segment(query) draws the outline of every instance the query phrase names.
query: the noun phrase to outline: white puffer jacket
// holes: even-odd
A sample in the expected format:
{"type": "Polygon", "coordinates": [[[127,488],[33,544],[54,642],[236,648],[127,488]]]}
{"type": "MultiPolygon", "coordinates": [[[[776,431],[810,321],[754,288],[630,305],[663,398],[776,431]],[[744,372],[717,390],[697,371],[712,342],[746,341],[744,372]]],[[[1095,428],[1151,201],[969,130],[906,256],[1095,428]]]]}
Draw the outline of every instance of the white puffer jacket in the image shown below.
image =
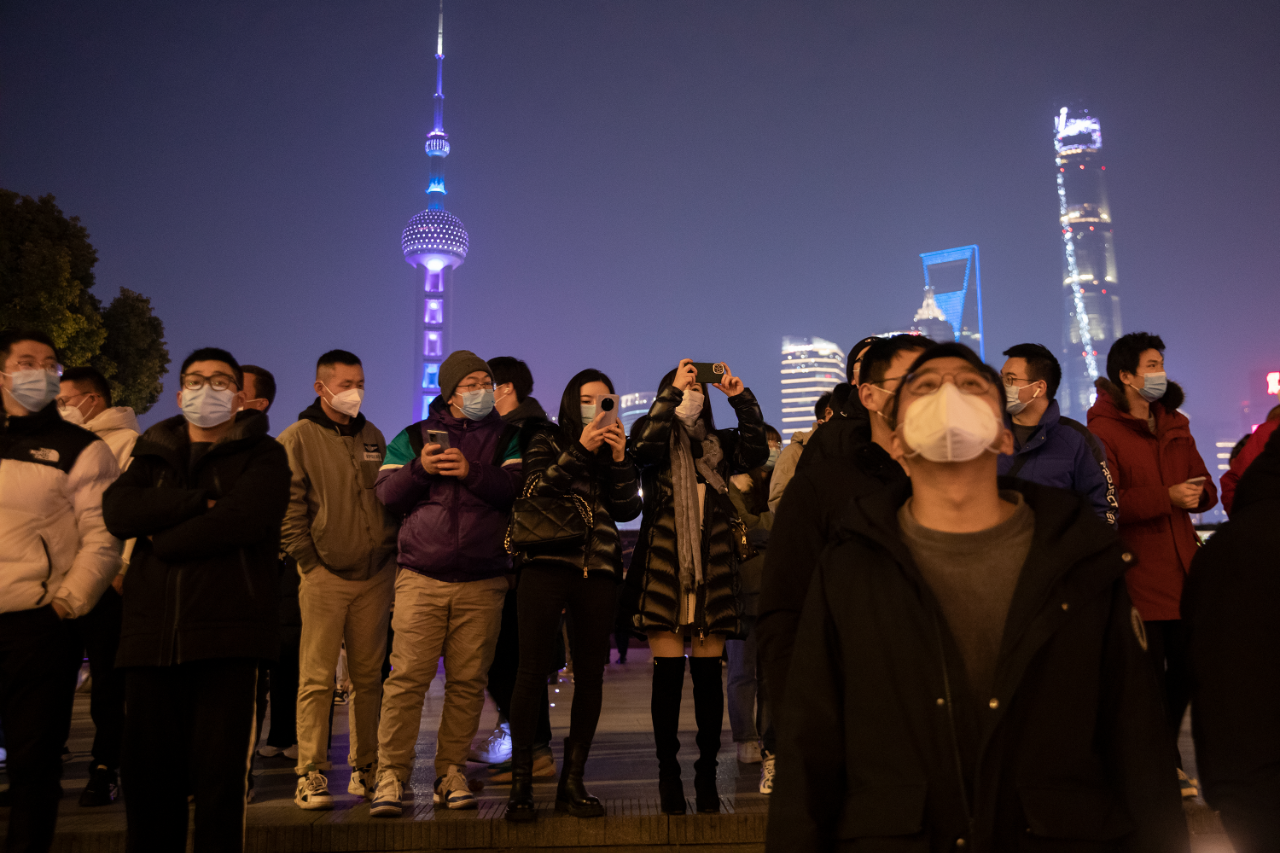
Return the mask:
{"type": "Polygon", "coordinates": [[[126,469],[131,458],[132,452],[140,433],[140,429],[134,410],[130,407],[112,407],[101,412],[84,426],[90,430],[107,444],[114,456],[121,471],[126,469]]]}
{"type": "Polygon", "coordinates": [[[119,469],[111,449],[89,431],[61,420],[54,402],[43,410],[27,417],[8,417],[0,429],[0,612],[13,612],[47,606],[56,600],[75,618],[91,610],[120,567],[121,542],[108,532],[102,518],[102,493],[118,477],[119,469]]]}

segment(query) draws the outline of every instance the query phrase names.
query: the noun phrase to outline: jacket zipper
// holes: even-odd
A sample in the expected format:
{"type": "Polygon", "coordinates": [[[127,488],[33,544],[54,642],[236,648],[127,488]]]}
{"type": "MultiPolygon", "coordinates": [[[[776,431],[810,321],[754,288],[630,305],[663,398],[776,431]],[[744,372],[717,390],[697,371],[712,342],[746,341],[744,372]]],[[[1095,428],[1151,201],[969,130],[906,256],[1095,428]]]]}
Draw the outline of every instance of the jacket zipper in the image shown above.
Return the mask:
{"type": "Polygon", "coordinates": [[[47,541],[42,534],[37,534],[41,542],[42,548],[46,559],[47,571],[45,579],[41,582],[42,590],[41,599],[48,593],[48,586],[51,579],[53,571],[52,558],[47,541]]]}
{"type": "Polygon", "coordinates": [[[933,612],[933,621],[935,637],[937,643],[942,671],[945,701],[952,743],[952,748],[963,807],[968,824],[970,839],[973,840],[974,830],[974,819],[969,799],[961,752],[959,748],[958,737],[954,714],[954,705],[947,663],[945,646],[937,613],[933,612]]]}

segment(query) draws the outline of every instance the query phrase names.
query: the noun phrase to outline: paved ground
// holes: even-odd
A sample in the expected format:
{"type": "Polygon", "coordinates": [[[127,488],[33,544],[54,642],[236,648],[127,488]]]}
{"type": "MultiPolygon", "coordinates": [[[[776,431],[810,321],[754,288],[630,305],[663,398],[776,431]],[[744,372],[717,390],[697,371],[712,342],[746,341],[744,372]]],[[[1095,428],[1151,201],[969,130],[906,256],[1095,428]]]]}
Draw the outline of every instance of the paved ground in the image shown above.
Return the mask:
{"type": "MultiPolygon", "coordinates": [[[[255,851],[479,849],[558,849],[628,851],[695,849],[704,853],[733,850],[762,850],[767,799],[757,793],[759,765],[743,765],[735,761],[727,717],[719,776],[724,814],[717,816],[666,817],[657,807],[656,770],[649,713],[649,659],[646,649],[633,649],[628,664],[608,666],[602,719],[586,774],[590,790],[604,801],[609,813],[604,819],[578,820],[551,812],[555,779],[542,780],[534,789],[542,812],[535,825],[511,826],[501,819],[508,786],[486,784],[478,811],[438,812],[431,805],[432,760],[444,685],[437,677],[428,695],[418,749],[419,760],[411,781],[413,800],[400,820],[370,819],[367,805],[346,794],[349,771],[345,764],[347,722],[341,707],[335,715],[334,753],[338,762],[329,778],[338,807],[332,812],[304,812],[294,807],[292,762],[281,758],[256,760],[256,800],[248,809],[248,849],[255,851]]],[[[74,758],[67,764],[56,848],[61,851],[124,851],[124,803],[105,808],[81,809],[75,801],[85,782],[92,732],[87,695],[78,695],[70,745],[74,758]]],[[[1212,813],[1201,804],[1187,810],[1197,853],[1231,853],[1212,813]]],[[[553,688],[551,716],[558,767],[561,740],[567,732],[573,685],[567,678],[553,688]]],[[[694,721],[691,688],[687,680],[682,712],[682,761],[688,794],[692,795],[694,721]]],[[[488,702],[482,719],[481,738],[494,727],[497,710],[488,702]]],[[[486,767],[472,763],[468,773],[474,780],[487,781],[486,767]]],[[[1184,755],[1194,776],[1189,737],[1184,729],[1184,755]]]]}

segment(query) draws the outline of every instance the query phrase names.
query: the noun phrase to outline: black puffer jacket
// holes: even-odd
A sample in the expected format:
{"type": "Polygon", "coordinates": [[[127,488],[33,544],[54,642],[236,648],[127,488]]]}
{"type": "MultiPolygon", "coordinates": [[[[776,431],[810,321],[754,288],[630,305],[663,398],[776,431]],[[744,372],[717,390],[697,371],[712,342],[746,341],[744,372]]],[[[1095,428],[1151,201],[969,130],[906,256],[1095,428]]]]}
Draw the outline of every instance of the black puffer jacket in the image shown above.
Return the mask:
{"type": "Polygon", "coordinates": [[[527,422],[522,433],[523,469],[527,483],[536,477],[539,481],[534,495],[557,497],[573,493],[585,499],[592,509],[593,523],[585,541],[557,549],[540,548],[526,554],[525,563],[556,564],[584,572],[607,572],[621,582],[623,571],[619,539],[616,522],[633,520],[642,510],[637,470],[629,452],[623,462],[604,461],[590,453],[577,440],[569,442],[558,427],[546,421],[527,422]]]}
{"type": "Polygon", "coordinates": [[[132,464],[104,494],[103,513],[108,529],[120,539],[138,538],[124,585],[124,614],[117,666],[164,666],[211,658],[275,658],[279,652],[280,607],[280,529],[288,501],[291,476],[285,449],[268,435],[265,414],[242,410],[228,436],[211,447],[191,469],[187,422],[179,415],[150,427],[135,444],[132,464]]]}
{"type": "Polygon", "coordinates": [[[1133,558],[1084,498],[1063,490],[1006,478],[1000,485],[1020,491],[1036,517],[1032,544],[1009,608],[990,698],[969,695],[962,661],[940,607],[898,532],[897,512],[909,494],[910,483],[853,500],[841,525],[842,540],[826,550],[812,579],[794,649],[779,734],[778,774],[770,805],[767,851],[1038,851],[1176,853],[1189,847],[1160,695],[1143,645],[1145,635],[1122,578],[1133,558]]]}
{"type": "Polygon", "coordinates": [[[1193,708],[1192,724],[1199,773],[1207,801],[1218,810],[1237,853],[1257,853],[1280,850],[1280,678],[1280,624],[1275,617],[1280,595],[1280,552],[1275,531],[1280,514],[1280,433],[1278,429],[1240,479],[1230,518],[1195,555],[1181,601],[1181,615],[1189,635],[1189,663],[1193,708]]]}
{"type": "MultiPolygon", "coordinates": [[[[679,567],[675,538],[675,514],[670,459],[671,432],[684,392],[670,385],[657,396],[648,414],[633,425],[630,443],[643,477],[644,515],[639,541],[628,572],[628,585],[633,589],[634,623],[638,629],[677,630],[679,618],[679,567]]],[[[738,600],[735,541],[729,520],[735,512],[728,497],[707,487],[703,526],[702,556],[705,583],[698,591],[694,628],[701,633],[741,635],[741,606],[738,600]]],[[[766,463],[769,451],[762,413],[752,393],[746,389],[729,400],[738,417],[738,427],[715,430],[724,453],[717,472],[727,481],[732,474],[743,473],[766,463]]]]}

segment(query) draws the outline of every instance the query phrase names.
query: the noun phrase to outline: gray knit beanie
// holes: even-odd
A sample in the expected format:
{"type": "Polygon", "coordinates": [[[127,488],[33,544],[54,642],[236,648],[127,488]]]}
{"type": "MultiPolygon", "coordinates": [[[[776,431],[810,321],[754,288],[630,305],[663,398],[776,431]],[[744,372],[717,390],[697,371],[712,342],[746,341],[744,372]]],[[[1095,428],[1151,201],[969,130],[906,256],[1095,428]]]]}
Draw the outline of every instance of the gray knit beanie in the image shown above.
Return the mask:
{"type": "Polygon", "coordinates": [[[442,398],[446,400],[451,398],[461,380],[474,371],[484,371],[492,377],[492,373],[487,363],[472,352],[464,350],[458,350],[451,353],[445,360],[441,366],[439,374],[439,386],[442,398]]]}

